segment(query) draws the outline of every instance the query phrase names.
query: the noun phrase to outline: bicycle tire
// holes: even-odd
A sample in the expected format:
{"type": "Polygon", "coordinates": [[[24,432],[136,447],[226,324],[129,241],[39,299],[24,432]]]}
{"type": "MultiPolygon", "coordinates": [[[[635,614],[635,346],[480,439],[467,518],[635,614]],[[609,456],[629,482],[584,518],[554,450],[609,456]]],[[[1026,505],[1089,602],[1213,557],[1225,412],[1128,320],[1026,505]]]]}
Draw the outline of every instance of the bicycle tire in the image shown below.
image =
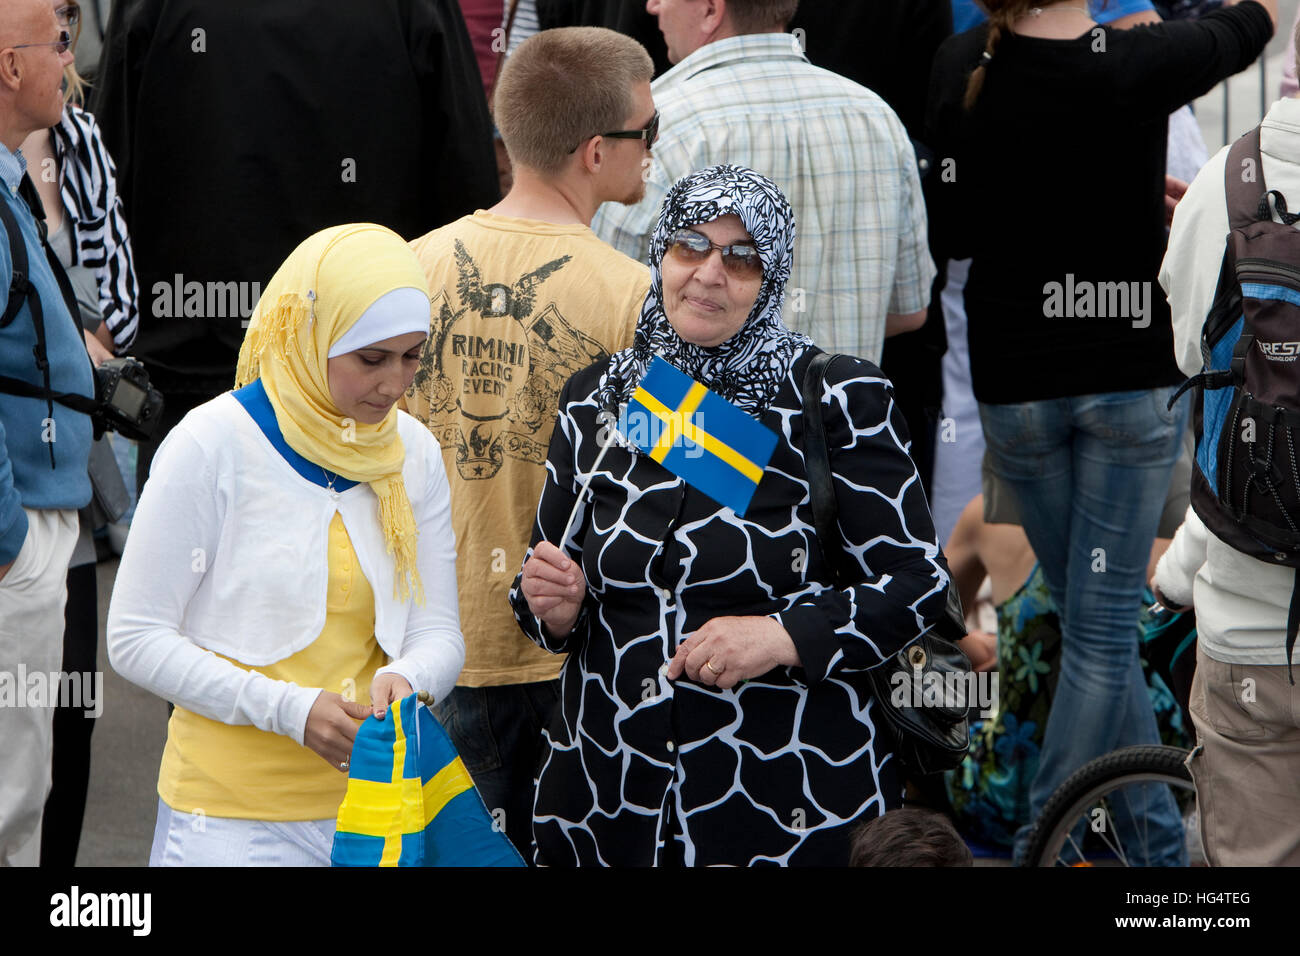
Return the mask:
{"type": "Polygon", "coordinates": [[[1192,777],[1184,764],[1190,752],[1181,748],[1158,745],[1140,745],[1119,749],[1090,761],[1064,781],[1047,801],[1030,835],[1023,866],[1055,866],[1064,842],[1087,808],[1102,797],[1125,785],[1142,782],[1164,783],[1183,789],[1192,789],[1192,777]]]}

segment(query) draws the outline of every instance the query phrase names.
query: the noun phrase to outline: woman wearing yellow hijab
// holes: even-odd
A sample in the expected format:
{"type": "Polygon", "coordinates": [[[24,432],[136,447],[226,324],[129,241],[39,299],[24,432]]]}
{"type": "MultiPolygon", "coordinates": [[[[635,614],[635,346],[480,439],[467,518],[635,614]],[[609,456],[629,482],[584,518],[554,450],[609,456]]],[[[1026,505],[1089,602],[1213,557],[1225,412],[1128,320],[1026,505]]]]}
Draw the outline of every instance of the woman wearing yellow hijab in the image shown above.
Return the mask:
{"type": "Polygon", "coordinates": [[[118,573],[108,620],[108,649],[113,666],[128,679],[175,703],[159,775],[159,813],[150,865],[328,864],[336,811],[346,790],[348,760],[358,721],[418,689],[441,699],[449,693],[463,664],[448,486],[438,445],[426,428],[394,406],[414,376],[430,321],[424,271],[403,239],[381,226],[362,224],[331,228],[306,239],[282,265],[261,296],[241,349],[234,390],[194,410],[169,434],[153,461],[118,573]]]}

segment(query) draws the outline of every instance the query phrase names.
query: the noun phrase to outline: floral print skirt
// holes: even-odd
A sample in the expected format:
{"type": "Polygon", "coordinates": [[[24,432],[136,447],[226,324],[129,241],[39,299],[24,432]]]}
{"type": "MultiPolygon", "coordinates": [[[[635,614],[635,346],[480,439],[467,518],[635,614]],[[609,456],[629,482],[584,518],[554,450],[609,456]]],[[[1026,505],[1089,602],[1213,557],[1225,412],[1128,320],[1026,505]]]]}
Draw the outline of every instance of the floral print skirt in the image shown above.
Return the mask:
{"type": "MultiPolygon", "coordinates": [[[[1036,565],[1027,580],[1012,596],[997,607],[999,691],[998,710],[992,718],[971,722],[971,750],[961,765],[946,775],[947,791],[960,830],[968,838],[993,849],[1010,847],[1016,830],[1029,821],[1029,791],[1038,766],[1039,753],[1055,687],[1062,640],[1057,613],[1040,566],[1036,565]]],[[[1152,612],[1147,609],[1154,599],[1148,590],[1133,633],[1140,643],[1142,664],[1163,744],[1189,748],[1193,732],[1186,708],[1195,653],[1194,613],[1152,612]]]]}

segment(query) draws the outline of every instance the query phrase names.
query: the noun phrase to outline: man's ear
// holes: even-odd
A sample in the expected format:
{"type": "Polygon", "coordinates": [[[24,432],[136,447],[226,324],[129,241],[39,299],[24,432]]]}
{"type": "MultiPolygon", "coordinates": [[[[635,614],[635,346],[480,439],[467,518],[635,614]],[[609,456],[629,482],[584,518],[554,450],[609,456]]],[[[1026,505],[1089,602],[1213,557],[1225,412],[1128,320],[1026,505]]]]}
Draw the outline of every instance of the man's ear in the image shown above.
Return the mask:
{"type": "Polygon", "coordinates": [[[19,57],[14,49],[7,49],[0,53],[0,88],[12,92],[17,92],[21,86],[22,70],[19,57]]]}
{"type": "Polygon", "coordinates": [[[707,42],[723,27],[727,19],[727,0],[704,0],[705,9],[701,27],[702,38],[707,42]]]}
{"type": "Polygon", "coordinates": [[[579,149],[578,154],[581,162],[586,171],[594,175],[600,173],[605,157],[604,148],[606,144],[604,137],[596,136],[589,140],[579,149]]]}

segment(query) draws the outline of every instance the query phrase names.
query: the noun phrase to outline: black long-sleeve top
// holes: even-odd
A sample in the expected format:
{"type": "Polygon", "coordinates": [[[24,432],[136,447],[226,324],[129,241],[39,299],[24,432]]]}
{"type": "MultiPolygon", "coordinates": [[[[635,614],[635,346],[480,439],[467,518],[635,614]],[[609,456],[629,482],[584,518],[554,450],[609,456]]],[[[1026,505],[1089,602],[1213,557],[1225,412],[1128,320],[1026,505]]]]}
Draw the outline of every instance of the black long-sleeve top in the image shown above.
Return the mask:
{"type": "Polygon", "coordinates": [[[1246,2],[1201,18],[1121,30],[1098,27],[1073,40],[1042,39],[1003,32],[975,107],[967,114],[962,105],[967,79],[985,49],[987,24],[949,39],[940,49],[934,63],[925,140],[937,151],[932,226],[939,251],[950,258],[973,258],[965,293],[974,394],[979,401],[997,404],[1166,386],[1182,381],[1174,358],[1169,308],[1156,279],[1164,251],[1164,184],[1168,114],[1254,61],[1272,35],[1271,21],[1261,4],[1246,2]]]}

